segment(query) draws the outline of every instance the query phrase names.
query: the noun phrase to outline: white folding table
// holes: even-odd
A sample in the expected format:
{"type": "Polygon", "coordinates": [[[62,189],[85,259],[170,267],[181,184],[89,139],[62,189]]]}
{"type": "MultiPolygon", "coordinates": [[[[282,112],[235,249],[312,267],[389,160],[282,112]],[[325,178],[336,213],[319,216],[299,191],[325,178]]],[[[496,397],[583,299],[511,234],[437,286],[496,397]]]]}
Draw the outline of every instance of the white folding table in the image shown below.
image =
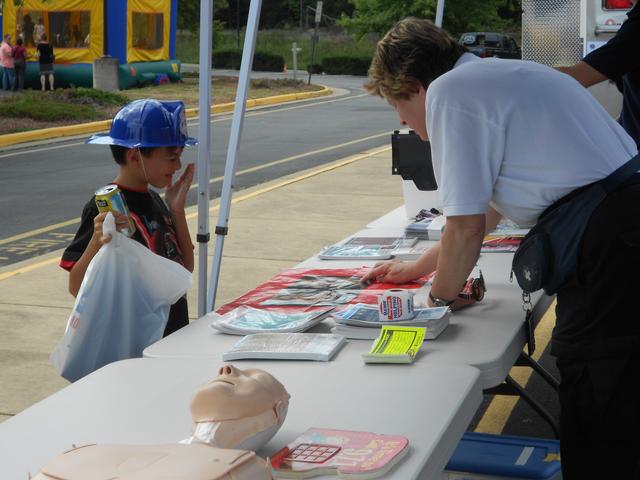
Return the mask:
{"type": "MultiPolygon", "coordinates": [[[[423,347],[424,356],[420,361],[435,363],[468,365],[476,367],[481,373],[481,382],[484,389],[499,385],[505,378],[519,356],[526,341],[525,315],[522,307],[521,292],[516,282],[509,282],[511,254],[493,253],[481,255],[478,265],[482,270],[487,286],[487,294],[481,303],[453,314],[448,328],[434,341],[426,341],[423,347]]],[[[203,317],[145,349],[144,356],[151,358],[210,358],[220,360],[224,352],[241,338],[218,333],[210,328],[210,318],[203,317]]],[[[399,208],[382,217],[373,227],[359,232],[353,236],[401,236],[405,224],[400,224],[404,214],[399,208]]],[[[349,345],[335,357],[334,362],[362,362],[360,354],[369,349],[371,341],[359,340],[350,340],[349,345]]],[[[315,256],[296,266],[302,268],[350,268],[374,264],[366,261],[338,261],[320,260],[315,256]]],[[[534,307],[534,320],[542,316],[553,299],[539,292],[531,296],[534,307]]],[[[317,332],[327,332],[333,323],[330,319],[311,330],[317,332]]]]}
{"type": "MultiPolygon", "coordinates": [[[[410,453],[384,478],[401,480],[438,478],[481,402],[482,396],[478,370],[467,366],[419,364],[407,365],[366,365],[361,362],[350,363],[286,361],[246,361],[236,366],[262,368],[275,376],[286,388],[291,396],[288,414],[283,427],[259,454],[269,457],[310,427],[343,429],[402,435],[410,440],[410,453]]],[[[94,443],[157,444],[177,442],[191,435],[189,401],[198,386],[216,377],[220,362],[215,360],[175,359],[134,359],[111,364],[60,391],[0,424],[0,478],[8,480],[26,480],[29,473],[35,474],[39,467],[71,446],[94,443]]]]}

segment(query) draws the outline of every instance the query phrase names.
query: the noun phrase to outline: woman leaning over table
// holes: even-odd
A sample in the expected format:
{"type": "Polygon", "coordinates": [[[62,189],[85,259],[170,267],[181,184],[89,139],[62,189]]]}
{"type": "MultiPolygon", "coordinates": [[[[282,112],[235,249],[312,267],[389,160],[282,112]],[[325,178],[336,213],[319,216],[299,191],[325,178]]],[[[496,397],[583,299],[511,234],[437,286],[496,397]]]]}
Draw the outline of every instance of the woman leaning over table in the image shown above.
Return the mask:
{"type": "MultiPolygon", "coordinates": [[[[447,225],[440,242],[415,262],[386,262],[373,268],[363,279],[402,283],[438,269],[430,294],[429,305],[460,305],[456,295],[476,264],[485,233],[493,229],[502,215],[521,225],[533,225],[544,210],[578,188],[606,177],[638,152],[634,141],[577,81],[546,66],[518,60],[479,59],[442,30],[425,20],[408,18],[395,25],[378,44],[365,87],[372,94],[382,96],[397,112],[401,123],[414,129],[424,140],[430,139],[434,169],[447,225]]],[[[640,269],[640,178],[637,174],[605,199],[593,214],[583,237],[577,275],[558,290],[556,316],[551,352],[556,358],[561,377],[561,454],[564,480],[600,478],[640,478],[640,382],[636,381],[640,360],[640,322],[637,317],[636,276],[640,269]]]]}

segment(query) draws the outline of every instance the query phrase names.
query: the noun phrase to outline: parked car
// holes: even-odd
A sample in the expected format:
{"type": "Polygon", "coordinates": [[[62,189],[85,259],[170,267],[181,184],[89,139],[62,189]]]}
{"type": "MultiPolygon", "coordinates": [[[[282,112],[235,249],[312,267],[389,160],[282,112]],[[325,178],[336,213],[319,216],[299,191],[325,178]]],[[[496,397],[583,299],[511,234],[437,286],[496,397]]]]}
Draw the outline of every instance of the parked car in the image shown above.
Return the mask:
{"type": "Polygon", "coordinates": [[[521,50],[512,37],[507,35],[493,32],[468,32],[461,35],[459,42],[465,46],[473,53],[482,58],[489,57],[512,58],[521,59],[521,50]]]}

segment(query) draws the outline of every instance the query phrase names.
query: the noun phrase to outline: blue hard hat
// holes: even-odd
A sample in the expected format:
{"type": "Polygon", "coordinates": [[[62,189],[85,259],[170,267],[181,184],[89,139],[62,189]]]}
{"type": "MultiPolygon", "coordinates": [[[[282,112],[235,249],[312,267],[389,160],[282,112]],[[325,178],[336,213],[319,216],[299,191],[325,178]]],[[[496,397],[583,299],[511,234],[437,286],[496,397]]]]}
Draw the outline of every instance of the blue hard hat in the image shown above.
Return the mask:
{"type": "Polygon", "coordinates": [[[188,136],[187,129],[184,103],[180,101],[161,101],[153,99],[139,99],[131,102],[118,111],[113,120],[109,134],[97,134],[89,138],[85,143],[96,144],[117,145],[128,148],[143,147],[155,147],[172,146],[181,147],[195,145],[197,140],[188,136]]]}

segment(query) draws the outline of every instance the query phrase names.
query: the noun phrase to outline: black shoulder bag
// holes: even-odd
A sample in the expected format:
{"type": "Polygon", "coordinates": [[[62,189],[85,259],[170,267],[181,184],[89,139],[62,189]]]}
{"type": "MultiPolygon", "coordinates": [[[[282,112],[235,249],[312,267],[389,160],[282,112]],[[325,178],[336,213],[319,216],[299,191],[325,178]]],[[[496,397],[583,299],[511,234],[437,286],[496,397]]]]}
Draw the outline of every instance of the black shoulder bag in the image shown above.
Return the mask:
{"type": "Polygon", "coordinates": [[[512,271],[524,293],[531,293],[543,288],[548,295],[552,295],[576,273],[582,237],[592,214],[601,201],[632,175],[640,169],[640,153],[606,177],[587,186],[568,200],[551,207],[543,213],[536,224],[524,238],[514,256],[512,264],[512,271]]]}

